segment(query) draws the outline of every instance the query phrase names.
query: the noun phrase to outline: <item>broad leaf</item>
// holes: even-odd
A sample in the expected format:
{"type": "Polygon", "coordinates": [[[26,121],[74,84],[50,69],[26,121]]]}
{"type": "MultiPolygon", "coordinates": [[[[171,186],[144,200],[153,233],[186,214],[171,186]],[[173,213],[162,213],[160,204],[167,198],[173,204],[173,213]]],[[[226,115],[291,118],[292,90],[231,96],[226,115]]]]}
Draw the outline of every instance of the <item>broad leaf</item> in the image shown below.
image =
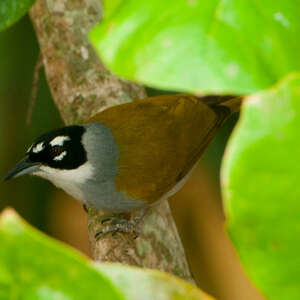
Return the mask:
{"type": "Polygon", "coordinates": [[[174,276],[154,270],[147,270],[134,267],[130,267],[119,264],[98,264],[97,266],[102,273],[107,275],[123,293],[127,295],[128,300],[173,300],[214,300],[213,298],[202,292],[192,285],[174,276]]]}
{"type": "Polygon", "coordinates": [[[4,30],[4,29],[18,21],[21,17],[25,15],[33,4],[35,0],[1,0],[0,3],[0,31],[4,30]]]}
{"type": "Polygon", "coordinates": [[[270,90],[259,93],[248,98],[244,106],[240,120],[226,151],[222,175],[223,191],[226,206],[228,222],[228,229],[244,265],[251,278],[270,300],[298,300],[300,293],[300,216],[300,186],[299,182],[300,174],[300,75],[295,73],[270,90]]]}
{"type": "Polygon", "coordinates": [[[149,299],[164,300],[214,300],[192,285],[171,275],[157,271],[140,269],[114,264],[101,264],[96,267],[83,256],[77,253],[68,247],[45,236],[26,224],[11,210],[6,210],[0,217],[0,299],[35,299],[44,300],[53,299],[57,300],[78,299],[129,300],[149,299]]]}
{"type": "Polygon", "coordinates": [[[90,33],[91,40],[102,60],[112,71],[121,76],[159,88],[186,91],[197,93],[209,92],[238,93],[245,94],[257,91],[270,86],[287,74],[300,68],[300,29],[299,14],[300,0],[288,1],[284,0],[272,1],[211,0],[207,1],[197,0],[139,0],[126,0],[114,10],[109,9],[109,16],[90,33]]]}
{"type": "Polygon", "coordinates": [[[86,258],[65,246],[43,235],[24,223],[12,210],[6,210],[0,218],[0,299],[35,299],[44,300],[55,299],[59,300],[76,299],[80,300],[85,299],[125,300],[109,280],[104,277],[100,272],[96,270],[86,258]]]}
{"type": "Polygon", "coordinates": [[[109,17],[121,4],[124,0],[112,0],[108,1],[103,1],[103,5],[104,13],[105,18],[109,17]]]}

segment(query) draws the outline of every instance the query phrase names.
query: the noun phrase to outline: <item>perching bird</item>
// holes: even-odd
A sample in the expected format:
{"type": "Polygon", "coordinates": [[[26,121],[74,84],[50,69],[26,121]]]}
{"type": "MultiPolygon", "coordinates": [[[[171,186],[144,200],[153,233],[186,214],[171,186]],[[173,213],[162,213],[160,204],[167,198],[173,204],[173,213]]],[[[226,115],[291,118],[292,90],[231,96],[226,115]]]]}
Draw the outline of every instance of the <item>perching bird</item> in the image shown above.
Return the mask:
{"type": "Polygon", "coordinates": [[[84,204],[106,212],[114,213],[129,212],[150,206],[159,200],[167,198],[173,194],[184,184],[196,163],[224,120],[233,113],[239,110],[241,98],[226,96],[221,97],[215,96],[197,97],[185,94],[178,94],[148,98],[138,101],[123,104],[109,108],[97,114],[82,125],[67,126],[47,133],[38,138],[28,150],[24,159],[20,162],[6,175],[5,180],[25,174],[32,174],[46,178],[84,204]]]}

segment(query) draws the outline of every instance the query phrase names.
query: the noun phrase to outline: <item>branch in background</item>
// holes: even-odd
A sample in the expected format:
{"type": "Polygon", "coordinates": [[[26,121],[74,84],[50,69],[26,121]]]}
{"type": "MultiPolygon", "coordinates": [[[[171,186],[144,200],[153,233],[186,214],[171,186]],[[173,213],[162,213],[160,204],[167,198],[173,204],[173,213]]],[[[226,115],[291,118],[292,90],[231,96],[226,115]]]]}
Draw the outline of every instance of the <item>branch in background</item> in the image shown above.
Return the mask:
{"type": "Polygon", "coordinates": [[[33,75],[33,79],[30,97],[29,100],[29,105],[27,113],[26,122],[28,126],[30,125],[34,108],[35,103],[37,95],[38,86],[39,78],[39,74],[40,70],[43,66],[42,54],[40,52],[37,60],[35,66],[33,75]]]}
{"type": "MultiPolygon", "coordinates": [[[[96,113],[110,106],[146,97],[145,89],[138,85],[120,79],[106,70],[97,57],[87,38],[89,30],[100,21],[102,14],[101,0],[55,0],[51,1],[43,0],[38,0],[31,10],[30,15],[39,41],[48,82],[55,102],[66,124],[79,123],[96,113]]],[[[122,234],[102,236],[97,242],[94,238],[94,234],[103,226],[100,221],[102,213],[90,209],[88,222],[89,236],[95,260],[100,261],[114,261],[167,271],[189,281],[193,281],[188,266],[179,236],[167,202],[158,205],[150,211],[143,220],[141,234],[136,240],[132,234],[122,234]]]]}

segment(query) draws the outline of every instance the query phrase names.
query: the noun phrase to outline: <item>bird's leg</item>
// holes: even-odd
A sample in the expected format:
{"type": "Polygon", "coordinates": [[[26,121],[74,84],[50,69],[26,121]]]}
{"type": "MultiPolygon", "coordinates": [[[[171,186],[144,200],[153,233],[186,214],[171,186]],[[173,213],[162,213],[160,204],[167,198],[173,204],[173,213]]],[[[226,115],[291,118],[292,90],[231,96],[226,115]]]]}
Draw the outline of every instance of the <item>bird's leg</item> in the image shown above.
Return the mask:
{"type": "Polygon", "coordinates": [[[132,219],[121,218],[117,217],[104,217],[101,221],[102,224],[109,223],[109,225],[108,225],[96,233],[95,236],[96,240],[98,240],[102,234],[103,235],[110,233],[115,234],[118,232],[129,233],[133,233],[135,234],[135,238],[137,238],[140,233],[140,224],[146,214],[149,208],[145,208],[141,210],[139,214],[132,219]]]}
{"type": "Polygon", "coordinates": [[[86,204],[82,204],[82,206],[85,212],[88,213],[88,206],[86,204]]]}

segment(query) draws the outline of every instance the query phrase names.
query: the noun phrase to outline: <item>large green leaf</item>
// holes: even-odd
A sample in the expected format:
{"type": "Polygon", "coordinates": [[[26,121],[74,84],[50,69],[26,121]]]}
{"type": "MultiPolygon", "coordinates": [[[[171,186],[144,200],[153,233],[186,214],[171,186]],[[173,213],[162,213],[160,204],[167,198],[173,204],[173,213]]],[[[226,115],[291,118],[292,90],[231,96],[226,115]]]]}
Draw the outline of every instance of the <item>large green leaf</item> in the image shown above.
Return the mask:
{"type": "Polygon", "coordinates": [[[36,0],[0,0],[0,31],[4,30],[4,29],[18,21],[21,17],[25,15],[35,1],[36,0]]]}
{"type": "Polygon", "coordinates": [[[248,98],[244,106],[240,120],[226,151],[222,175],[223,190],[228,218],[228,229],[246,269],[253,280],[269,299],[280,300],[298,300],[300,293],[300,196],[300,156],[300,74],[293,74],[270,90],[259,93],[248,98]]]}
{"type": "Polygon", "coordinates": [[[183,300],[214,300],[213,298],[202,292],[192,285],[174,276],[154,270],[147,270],[134,267],[130,267],[119,264],[97,264],[98,267],[102,273],[107,275],[118,287],[126,295],[128,300],[183,300]]]}
{"type": "Polygon", "coordinates": [[[154,299],[159,300],[214,300],[192,285],[171,275],[157,271],[139,269],[117,264],[101,264],[96,267],[89,262],[86,258],[67,247],[45,236],[32,228],[23,221],[11,210],[6,210],[0,217],[0,299],[50,300],[87,299],[122,300],[154,299]]]}
{"type": "Polygon", "coordinates": [[[54,241],[44,236],[24,223],[12,210],[7,210],[1,215],[0,222],[0,299],[50,300],[87,299],[122,300],[126,299],[116,290],[113,284],[96,270],[86,258],[65,246],[54,241]]]}
{"type": "Polygon", "coordinates": [[[103,1],[103,5],[104,13],[105,18],[109,17],[120,5],[124,0],[111,0],[107,1],[103,1]]]}
{"type": "Polygon", "coordinates": [[[259,1],[247,0],[211,0],[207,1],[199,0],[125,0],[114,10],[109,9],[109,16],[91,32],[90,36],[93,44],[104,63],[118,75],[159,88],[180,90],[200,93],[207,92],[241,93],[245,94],[257,91],[270,86],[287,74],[300,68],[300,28],[299,15],[300,0],[287,1],[283,0],[274,1],[270,0],[259,1]]]}

